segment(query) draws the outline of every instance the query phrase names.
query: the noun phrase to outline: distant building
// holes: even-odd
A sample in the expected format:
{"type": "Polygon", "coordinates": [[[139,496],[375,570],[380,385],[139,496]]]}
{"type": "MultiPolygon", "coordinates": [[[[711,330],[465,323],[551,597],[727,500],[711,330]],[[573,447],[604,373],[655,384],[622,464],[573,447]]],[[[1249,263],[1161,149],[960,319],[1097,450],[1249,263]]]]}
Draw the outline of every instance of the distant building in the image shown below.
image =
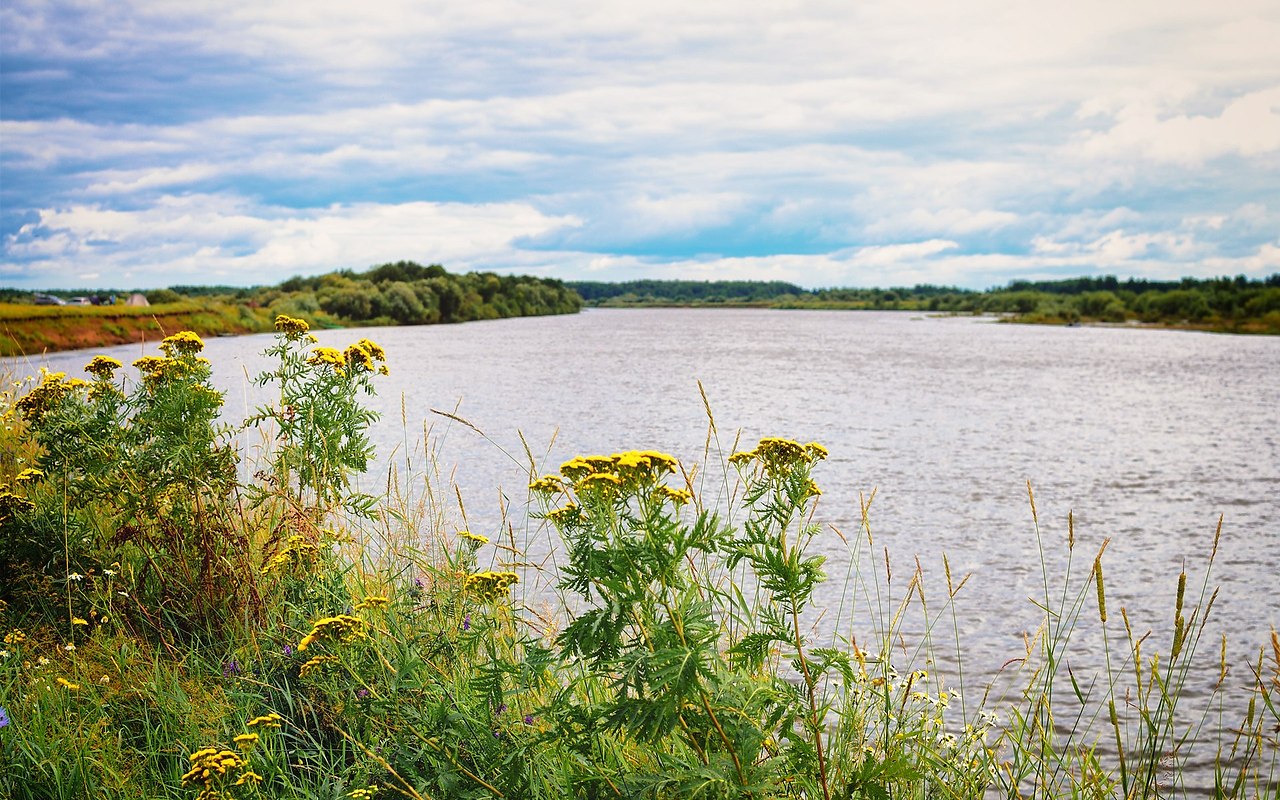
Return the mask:
{"type": "Polygon", "coordinates": [[[125,304],[128,306],[135,306],[142,307],[150,305],[145,296],[140,293],[134,293],[130,295],[125,304]]]}

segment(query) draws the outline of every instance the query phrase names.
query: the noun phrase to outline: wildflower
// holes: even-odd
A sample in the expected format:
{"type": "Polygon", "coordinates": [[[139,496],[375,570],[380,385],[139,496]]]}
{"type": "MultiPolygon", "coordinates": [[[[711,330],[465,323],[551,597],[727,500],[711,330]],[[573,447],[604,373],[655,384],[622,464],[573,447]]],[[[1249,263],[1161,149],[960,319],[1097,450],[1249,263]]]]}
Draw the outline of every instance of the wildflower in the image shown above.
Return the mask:
{"type": "Polygon", "coordinates": [[[74,643],[68,643],[63,646],[64,650],[68,652],[73,652],[77,649],[74,643]]]}
{"type": "Polygon", "coordinates": [[[66,373],[60,372],[51,373],[42,367],[42,381],[16,403],[15,408],[29,421],[38,426],[45,415],[55,410],[70,393],[73,386],[64,381],[66,373]]]}
{"type": "Polygon", "coordinates": [[[559,475],[546,475],[530,483],[527,487],[532,491],[547,494],[553,494],[563,491],[563,482],[559,475]]]}
{"type": "Polygon", "coordinates": [[[494,599],[504,596],[509,592],[511,585],[519,582],[519,576],[514,572],[507,571],[501,572],[487,571],[468,575],[465,581],[465,587],[468,592],[475,595],[482,601],[494,599]]]}
{"type": "Polygon", "coordinates": [[[308,569],[316,564],[320,557],[320,549],[318,545],[305,536],[296,534],[288,537],[283,548],[268,560],[262,570],[263,574],[286,570],[293,571],[299,571],[308,569]]]}
{"type": "Polygon", "coordinates": [[[299,651],[306,650],[308,646],[317,641],[331,639],[346,643],[365,635],[365,621],[345,614],[335,616],[325,617],[313,623],[311,632],[304,637],[298,646],[299,651]]]}
{"type": "Polygon", "coordinates": [[[313,657],[299,668],[299,677],[304,677],[313,671],[332,663],[336,663],[338,660],[337,656],[327,655],[313,657]]]}
{"type": "Polygon", "coordinates": [[[534,717],[530,714],[526,714],[523,718],[524,725],[532,725],[534,721],[534,717]]]}
{"type": "Polygon", "coordinates": [[[37,660],[36,665],[39,667],[43,667],[48,665],[52,662],[46,657],[42,656],[37,660]]]}
{"type": "Polygon", "coordinates": [[[692,498],[692,493],[685,489],[675,489],[662,485],[657,488],[657,493],[678,506],[688,503],[692,498]]]}
{"type": "Polygon", "coordinates": [[[233,741],[237,748],[244,751],[250,750],[259,740],[259,733],[246,733],[235,736],[233,741]]]}
{"type": "Polygon", "coordinates": [[[240,674],[240,667],[238,663],[234,658],[224,663],[223,672],[224,677],[229,677],[240,674]]]}
{"type": "Polygon", "coordinates": [[[367,371],[374,371],[375,367],[372,356],[368,350],[358,344],[354,344],[347,347],[343,354],[344,361],[353,369],[367,371]]]}
{"type": "Polygon", "coordinates": [[[81,688],[79,684],[74,683],[62,677],[57,677],[56,682],[71,691],[77,691],[81,688]]]}
{"type": "Polygon", "coordinates": [[[243,771],[233,785],[255,785],[260,784],[263,780],[262,776],[250,770],[243,771]]]}
{"type": "Polygon", "coordinates": [[[248,764],[240,755],[231,750],[208,747],[197,751],[189,756],[189,761],[192,765],[191,769],[181,778],[183,784],[191,782],[207,783],[210,777],[227,775],[228,770],[244,767],[248,764]]]}
{"type": "Polygon", "coordinates": [[[307,363],[318,366],[327,364],[333,367],[338,374],[342,374],[346,361],[342,352],[334,348],[326,347],[316,347],[307,358],[307,363]]]}
{"type": "Polygon", "coordinates": [[[471,616],[468,612],[464,617],[463,621],[462,626],[463,631],[469,631],[471,627],[471,616]]]}
{"type": "Polygon", "coordinates": [[[348,793],[347,797],[353,800],[368,800],[376,795],[378,791],[378,787],[372,786],[368,788],[361,788],[355,789],[348,793]]]}
{"type": "Polygon", "coordinates": [[[77,617],[72,617],[71,622],[72,626],[86,626],[89,624],[87,620],[77,617]]]}
{"type": "Polygon", "coordinates": [[[275,712],[271,712],[254,718],[247,722],[247,727],[254,727],[261,726],[265,728],[280,729],[282,717],[275,712]]]}
{"type": "Polygon", "coordinates": [[[294,318],[281,314],[276,317],[274,324],[275,330],[284,335],[287,340],[295,340],[299,339],[309,331],[309,324],[303,320],[294,318]]]}
{"type": "Polygon", "coordinates": [[[0,728],[6,727],[10,724],[11,720],[8,715],[7,711],[4,707],[0,707],[0,728]]]}
{"type": "Polygon", "coordinates": [[[70,581],[80,582],[84,579],[84,575],[74,572],[67,575],[67,580],[70,581]]]}
{"type": "Polygon", "coordinates": [[[482,535],[472,533],[469,531],[462,531],[457,535],[463,539],[480,545],[489,543],[489,539],[482,535]]]}
{"type": "Polygon", "coordinates": [[[10,655],[9,651],[4,649],[0,649],[0,658],[7,659],[10,655]]]}
{"type": "Polygon", "coordinates": [[[145,356],[134,361],[132,365],[144,374],[144,379],[153,383],[164,377],[173,363],[170,359],[156,356],[145,356]]]}
{"type": "Polygon", "coordinates": [[[13,629],[10,633],[6,634],[3,640],[4,644],[9,645],[15,645],[20,644],[26,641],[26,635],[21,629],[13,629]]]}
{"type": "Polygon", "coordinates": [[[103,355],[96,355],[84,368],[84,372],[88,373],[101,380],[110,380],[115,370],[122,367],[122,363],[114,358],[103,355]]]}
{"type": "Polygon", "coordinates": [[[558,525],[567,525],[578,521],[580,517],[580,507],[574,503],[571,502],[562,507],[546,513],[545,518],[558,525]]]}
{"type": "Polygon", "coordinates": [[[286,656],[291,656],[295,652],[294,647],[290,644],[285,644],[282,648],[282,654],[286,656]]]}
{"type": "Polygon", "coordinates": [[[205,346],[203,342],[197,334],[191,331],[181,331],[162,340],[160,348],[163,353],[171,358],[177,355],[193,355],[203,350],[205,346]]]}
{"type": "Polygon", "coordinates": [[[356,697],[362,700],[367,699],[370,695],[370,691],[366,688],[361,688],[356,691],[356,697]]]}
{"type": "Polygon", "coordinates": [[[104,569],[103,574],[108,577],[113,577],[118,574],[116,570],[110,569],[104,569]]]}
{"type": "Polygon", "coordinates": [[[355,610],[363,610],[369,608],[381,608],[387,606],[390,601],[386,596],[376,595],[378,596],[368,596],[354,606],[355,610]]]}
{"type": "Polygon", "coordinates": [[[386,361],[386,354],[383,348],[365,337],[356,342],[358,346],[367,351],[374,360],[379,361],[386,361]]]}
{"type": "Polygon", "coordinates": [[[34,481],[45,476],[44,472],[38,469],[31,468],[27,468],[17,475],[14,480],[15,484],[21,484],[34,481]]]}

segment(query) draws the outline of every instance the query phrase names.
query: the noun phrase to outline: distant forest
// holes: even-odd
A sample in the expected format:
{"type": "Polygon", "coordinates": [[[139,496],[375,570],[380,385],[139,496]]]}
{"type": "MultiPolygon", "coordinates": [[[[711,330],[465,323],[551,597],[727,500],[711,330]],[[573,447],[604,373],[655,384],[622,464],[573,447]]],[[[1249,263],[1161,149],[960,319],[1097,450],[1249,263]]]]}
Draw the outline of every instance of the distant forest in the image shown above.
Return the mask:
{"type": "Polygon", "coordinates": [[[960,314],[990,313],[1007,314],[1018,321],[1068,324],[1078,322],[1143,323],[1235,332],[1280,333],[1280,272],[1259,280],[1245,277],[1159,281],[1109,276],[1046,281],[1013,281],[1006,286],[982,290],[923,284],[912,287],[878,288],[833,288],[808,290],[786,282],[646,280],[613,283],[591,282],[567,282],[589,305],[609,307],[650,306],[754,306],[776,308],[903,310],[960,314]]]}
{"type": "MultiPolygon", "coordinates": [[[[152,306],[194,301],[225,304],[251,310],[265,310],[329,322],[336,325],[429,324],[577,312],[582,306],[581,297],[558,280],[480,272],[453,274],[440,265],[425,266],[409,261],[398,261],[359,272],[346,269],[311,277],[293,277],[275,286],[242,287],[179,285],[141,292],[152,306]]],[[[69,301],[78,298],[128,298],[131,292],[111,289],[55,290],[40,293],[69,301]]],[[[32,303],[32,292],[0,288],[0,303],[32,303]]]]}

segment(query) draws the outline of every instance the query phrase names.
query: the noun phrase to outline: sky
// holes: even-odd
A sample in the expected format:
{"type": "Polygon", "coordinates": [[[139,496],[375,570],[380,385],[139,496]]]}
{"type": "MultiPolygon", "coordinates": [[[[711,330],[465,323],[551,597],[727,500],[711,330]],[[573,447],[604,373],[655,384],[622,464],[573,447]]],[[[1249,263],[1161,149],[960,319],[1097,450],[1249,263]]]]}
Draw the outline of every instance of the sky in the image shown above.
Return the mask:
{"type": "Polygon", "coordinates": [[[1164,279],[1280,273],[1280,4],[1274,0],[645,0],[306,0],[2,0],[0,15],[0,286],[26,288],[150,288],[189,284],[255,285],[398,260],[574,280],[781,279],[809,287],[939,284],[985,289],[1015,280],[1102,275],[1164,279]]]}

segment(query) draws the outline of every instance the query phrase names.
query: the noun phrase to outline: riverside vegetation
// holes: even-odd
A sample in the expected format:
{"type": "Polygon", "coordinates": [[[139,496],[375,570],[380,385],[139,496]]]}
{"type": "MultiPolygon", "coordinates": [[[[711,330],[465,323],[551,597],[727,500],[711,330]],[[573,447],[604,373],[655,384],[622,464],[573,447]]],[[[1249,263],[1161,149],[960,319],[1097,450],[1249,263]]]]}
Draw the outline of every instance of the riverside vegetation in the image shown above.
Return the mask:
{"type": "Polygon", "coordinates": [[[29,293],[0,289],[0,357],[42,352],[156,340],[185,327],[203,335],[269,332],[277,315],[305,316],[322,327],[433,324],[577,312],[582,306],[578,295],[556,280],[478,272],[452,275],[439,265],[423,266],[403,260],[375,267],[363,273],[343,270],[309,278],[292,278],[277,286],[244,288],[179,286],[145,293],[152,306],[31,306],[29,293]]]}
{"type": "Polygon", "coordinates": [[[1178,281],[1120,280],[1113,276],[1045,281],[1014,281],[1006,286],[980,291],[933,285],[890,288],[834,288],[807,290],[786,282],[645,280],[618,283],[568,282],[591,305],[614,307],[659,306],[746,306],[795,309],[866,310],[906,310],[946,314],[1001,314],[1013,322],[1051,324],[1093,323],[1110,324],[1139,324],[1234,333],[1280,334],[1280,272],[1261,279],[1238,278],[1186,279],[1178,281]]]}
{"type": "MultiPolygon", "coordinates": [[[[967,579],[948,573],[944,592],[927,591],[921,570],[894,578],[887,561],[876,567],[866,498],[861,531],[824,530],[815,516],[824,447],[772,438],[724,457],[712,415],[702,469],[663,453],[644,450],[575,458],[544,475],[528,452],[530,516],[483,533],[466,530],[462,499],[431,469],[402,481],[390,472],[384,497],[361,494],[351,479],[369,464],[372,414],[361,403],[388,367],[381,347],[364,338],[341,350],[318,346],[301,319],[280,315],[262,382],[276,398],[240,426],[226,425],[198,335],[178,332],[128,370],[109,356],[91,359],[84,379],[53,372],[5,386],[0,441],[0,632],[0,795],[15,798],[791,798],[1164,797],[1184,794],[1192,748],[1216,748],[1206,780],[1217,797],[1274,797],[1280,717],[1280,639],[1273,630],[1248,668],[1250,699],[1244,717],[1205,729],[1206,715],[1179,706],[1193,661],[1216,644],[1201,640],[1215,598],[1209,582],[1216,537],[1200,579],[1182,573],[1166,631],[1133,631],[1123,609],[1107,609],[1103,552],[1085,556],[1086,569],[1043,575],[1043,624],[1006,668],[1018,689],[998,696],[949,681],[932,657],[967,579]],[[816,637],[814,596],[828,576],[810,546],[817,536],[840,538],[851,551],[850,572],[832,593],[837,632],[869,625],[874,634],[816,637]],[[1074,633],[1085,624],[1102,625],[1121,643],[1094,677],[1066,667],[1074,633]],[[553,567],[526,558],[533,536],[555,540],[553,567]],[[234,443],[261,430],[261,447],[241,450],[234,443]]],[[[1223,655],[1215,699],[1229,671],[1223,655]]],[[[1060,546],[1075,551],[1070,524],[1060,546]]]]}

